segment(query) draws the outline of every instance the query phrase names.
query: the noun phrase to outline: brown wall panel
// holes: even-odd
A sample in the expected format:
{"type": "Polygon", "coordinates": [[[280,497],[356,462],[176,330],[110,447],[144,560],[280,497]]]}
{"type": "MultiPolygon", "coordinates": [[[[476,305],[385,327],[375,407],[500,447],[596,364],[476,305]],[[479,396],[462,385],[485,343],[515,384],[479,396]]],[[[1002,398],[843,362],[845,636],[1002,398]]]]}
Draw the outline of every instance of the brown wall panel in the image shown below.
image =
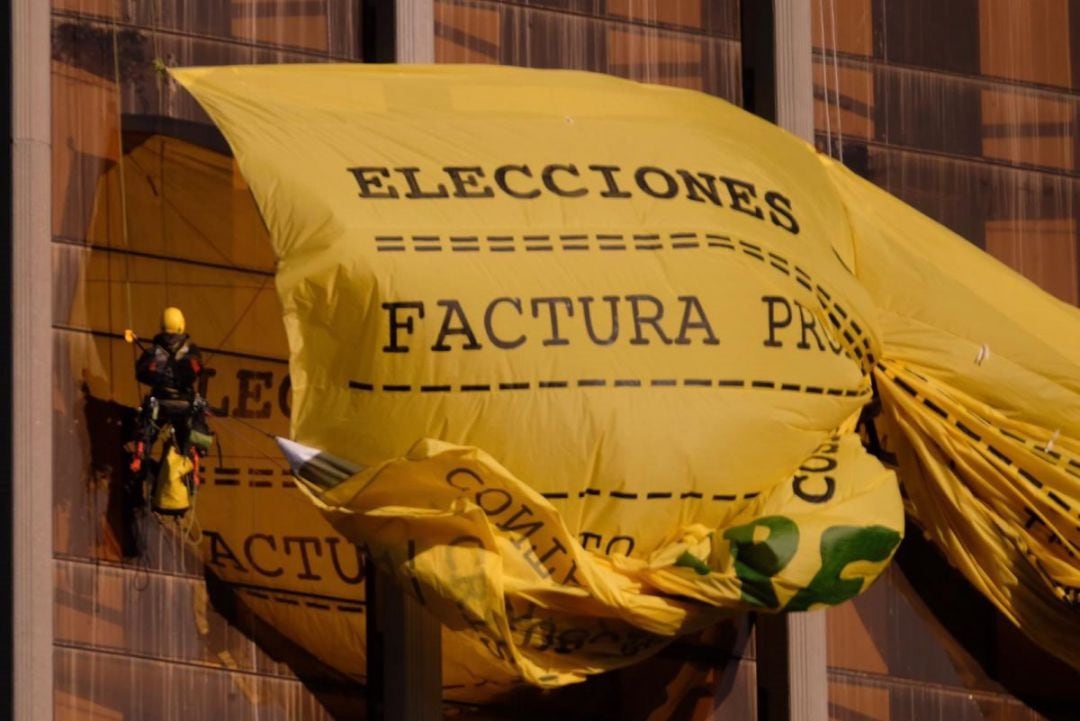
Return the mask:
{"type": "Polygon", "coordinates": [[[311,54],[348,60],[360,58],[359,38],[360,0],[187,0],[183,2],[117,2],[113,0],[53,0],[53,13],[78,18],[114,18],[123,29],[134,26],[144,32],[173,33],[236,41],[249,45],[288,47],[311,54]]]}
{"type": "Polygon", "coordinates": [[[213,608],[203,579],[154,572],[139,565],[99,564],[69,559],[60,559],[55,562],[56,592],[55,639],[60,645],[162,660],[224,668],[292,679],[293,674],[287,665],[272,658],[235,625],[236,619],[226,619],[213,608]]]}
{"type": "MultiPolygon", "coordinates": [[[[302,52],[298,49],[256,44],[242,39],[219,39],[179,30],[126,25],[115,27],[124,114],[163,116],[209,123],[205,115],[191,96],[184,92],[159,69],[156,60],[169,67],[263,63],[300,63],[335,59],[324,53],[302,52]]],[[[67,14],[53,14],[53,59],[116,84],[116,66],[113,49],[114,28],[109,22],[67,14]]]]}
{"type": "Polygon", "coordinates": [[[985,183],[987,170],[979,164],[891,149],[887,146],[871,146],[869,154],[870,180],[882,187],[980,247],[985,246],[983,238],[985,219],[991,216],[993,199],[986,193],[991,190],[985,183]]]}
{"type": "Polygon", "coordinates": [[[875,70],[875,122],[876,140],[888,144],[956,154],[976,156],[981,153],[981,106],[978,86],[962,79],[922,72],[897,70],[879,66],[875,70]]]}
{"type": "Polygon", "coordinates": [[[979,0],[875,0],[875,46],[880,49],[882,57],[888,62],[967,74],[978,73],[980,68],[979,0]]]}
{"type": "Polygon", "coordinates": [[[125,655],[99,652],[59,645],[55,657],[56,674],[55,721],[83,721],[88,718],[122,721],[190,721],[194,719],[228,719],[232,721],[329,721],[333,718],[300,682],[238,671],[228,672],[200,665],[171,663],[125,655]]]}
{"type": "Polygon", "coordinates": [[[813,64],[815,129],[841,139],[854,138],[869,140],[875,138],[875,89],[874,74],[871,68],[831,62],[828,57],[816,57],[813,64]]]}
{"type": "Polygon", "coordinates": [[[986,227],[986,250],[1039,285],[1048,292],[1064,301],[1076,305],[1080,303],[1080,266],[1077,220],[1069,218],[1064,219],[1002,220],[988,221],[986,227]]]}
{"type": "Polygon", "coordinates": [[[979,19],[981,71],[984,75],[1068,88],[1071,84],[1069,21],[1071,10],[1069,0],[1026,0],[1020,3],[1013,0],[980,0],[979,19]]]}
{"type": "Polygon", "coordinates": [[[885,145],[1060,171],[1075,172],[1080,118],[1080,97],[1034,88],[1020,87],[992,79],[961,77],[891,66],[887,64],[822,54],[814,60],[815,131],[859,139],[868,138],[885,145]]]}
{"type": "Polygon", "coordinates": [[[829,704],[830,718],[834,721],[908,721],[928,719],[947,719],[951,721],[1041,721],[1043,717],[1016,700],[994,695],[973,694],[963,689],[952,689],[894,682],[887,679],[866,678],[833,672],[830,676],[829,688],[830,700],[829,704]]]}
{"type": "Polygon", "coordinates": [[[933,615],[897,566],[892,565],[873,587],[849,603],[827,611],[828,655],[829,667],[834,670],[913,683],[923,683],[946,687],[977,689],[990,693],[1004,693],[1004,689],[980,671],[970,653],[950,637],[950,630],[933,615]]]}
{"type": "Polygon", "coordinates": [[[690,87],[737,102],[741,96],[741,65],[738,42],[725,33],[730,25],[719,19],[738,9],[734,3],[687,5],[660,10],[655,4],[606,5],[606,14],[552,10],[553,4],[537,7],[483,0],[437,0],[436,5],[436,59],[440,62],[491,62],[528,67],[576,69],[603,72],[640,81],[690,87]]]}
{"type": "Polygon", "coordinates": [[[890,697],[888,688],[875,684],[862,684],[850,681],[842,676],[838,678],[835,674],[829,679],[829,721],[894,721],[890,707],[890,697]]]}
{"type": "Polygon", "coordinates": [[[1046,93],[1025,92],[1015,89],[996,88],[983,90],[981,94],[982,120],[982,156],[1015,164],[1067,170],[1075,170],[1075,149],[1080,131],[1077,126],[1078,104],[1076,100],[1046,93]]]}
{"type": "Polygon", "coordinates": [[[116,161],[118,154],[116,85],[92,72],[55,60],[52,65],[52,100],[55,116],[52,129],[53,234],[84,238],[94,210],[99,179],[116,161]]]}
{"type": "Polygon", "coordinates": [[[699,90],[704,90],[706,45],[695,38],[654,36],[636,29],[610,29],[607,35],[608,61],[608,72],[637,80],[699,90]]]}
{"type": "Polygon", "coordinates": [[[329,52],[329,23],[324,0],[292,0],[288,2],[277,2],[265,0],[233,0],[229,3],[231,36],[263,44],[294,46],[310,50],[329,52]]]}
{"type": "Polygon", "coordinates": [[[812,44],[814,48],[857,55],[870,56],[873,52],[873,17],[871,0],[811,0],[811,28],[812,44]]]}
{"type": "Polygon", "coordinates": [[[483,7],[439,0],[434,3],[435,25],[435,57],[437,62],[448,63],[498,63],[501,53],[501,10],[497,7],[483,7]]]}

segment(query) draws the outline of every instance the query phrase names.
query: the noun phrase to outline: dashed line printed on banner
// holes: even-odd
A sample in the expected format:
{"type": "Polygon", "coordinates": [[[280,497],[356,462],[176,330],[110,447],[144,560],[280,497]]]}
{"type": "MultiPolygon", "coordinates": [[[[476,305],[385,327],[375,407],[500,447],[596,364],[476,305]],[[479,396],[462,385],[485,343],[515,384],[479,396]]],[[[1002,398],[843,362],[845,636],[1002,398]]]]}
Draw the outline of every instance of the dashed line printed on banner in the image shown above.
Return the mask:
{"type": "Polygon", "coordinates": [[[213,466],[208,468],[206,474],[210,483],[215,486],[232,487],[295,489],[297,484],[293,481],[291,470],[268,467],[248,467],[246,470],[247,480],[245,484],[240,467],[213,466]],[[279,474],[283,478],[277,482],[272,479],[275,474],[279,474]]]}
{"type": "MultiPolygon", "coordinates": [[[[880,363],[876,367],[901,390],[972,441],[978,449],[986,452],[1002,465],[1007,472],[1017,475],[1048,499],[1052,504],[1071,517],[1080,518],[1068,502],[1036,476],[1016,463],[1013,458],[996,447],[991,440],[968,425],[899,376],[901,371],[928,385],[933,385],[933,381],[902,365],[899,372],[880,363]]],[[[1065,457],[1059,452],[1045,446],[1040,448],[1034,440],[995,425],[975,413],[971,413],[983,426],[1000,437],[1022,444],[1028,452],[1044,461],[1048,461],[1062,467],[1072,475],[1079,475],[1067,466],[1080,467],[1080,460],[1065,457]]],[[[1017,547],[1054,591],[1057,597],[1075,607],[1080,599],[1080,588],[1063,584],[1054,577],[1019,534],[1013,539],[1017,547]]],[[[1058,535],[1051,526],[1052,536],[1069,557],[1075,559],[1077,555],[1070,540],[1058,535]]],[[[1042,521],[1032,508],[1024,507],[1029,517],[1023,528],[1029,531],[1034,524],[1042,521]]],[[[952,402],[957,402],[939,388],[942,396],[952,402]]]]}
{"type": "Polygon", "coordinates": [[[850,398],[869,396],[873,390],[868,385],[861,388],[845,389],[758,379],[715,379],[702,377],[698,378],[612,379],[598,378],[582,378],[570,380],[551,380],[461,384],[421,384],[377,383],[349,380],[348,387],[356,391],[394,393],[460,393],[533,390],[553,390],[575,388],[667,388],[673,387],[774,390],[807,394],[850,398]]]}
{"type": "Polygon", "coordinates": [[[291,606],[344,613],[360,614],[364,612],[364,602],[306,593],[262,586],[255,586],[244,584],[228,583],[233,587],[242,592],[249,597],[291,606]]]}
{"type": "Polygon", "coordinates": [[[573,498],[585,498],[590,497],[601,498],[606,497],[617,500],[710,500],[720,502],[732,502],[740,500],[750,500],[759,496],[761,492],[751,492],[740,494],[712,494],[695,491],[674,492],[670,491],[642,492],[632,492],[616,490],[605,490],[594,488],[587,488],[576,492],[545,492],[541,494],[548,500],[567,500],[573,498]]]}
{"type": "Polygon", "coordinates": [[[846,343],[845,350],[856,359],[865,374],[869,374],[876,361],[869,338],[856,319],[801,267],[784,256],[764,248],[759,244],[721,234],[683,231],[666,233],[579,233],[498,235],[374,235],[377,252],[405,252],[409,250],[420,253],[473,253],[482,251],[492,253],[602,251],[649,251],[710,249],[726,252],[739,253],[763,263],[793,280],[806,290],[814,294],[830,322],[846,343]]]}
{"type": "MultiPolygon", "coordinates": [[[[698,500],[703,501],[723,502],[748,501],[761,495],[760,491],[737,493],[710,493],[694,490],[677,491],[665,490],[635,492],[619,490],[606,490],[590,487],[576,492],[543,492],[542,495],[549,500],[569,500],[575,498],[607,498],[619,500],[672,501],[698,500]]],[[[822,476],[828,489],[821,499],[826,500],[835,492],[836,478],[826,473],[836,467],[837,461],[833,458],[839,450],[839,436],[833,435],[814,450],[812,454],[800,465],[798,471],[787,480],[797,487],[808,479],[811,474],[822,476]],[[831,463],[822,468],[815,468],[807,463],[833,459],[831,463]]]]}
{"type": "MultiPolygon", "coordinates": [[[[1069,502],[1057,493],[1032,473],[1018,464],[1011,456],[994,445],[991,439],[966,424],[939,404],[904,380],[896,370],[883,364],[878,364],[877,368],[901,390],[969,439],[979,448],[991,456],[1008,470],[1021,478],[1061,510],[1080,519],[1080,513],[1075,513],[1069,502]]],[[[983,426],[999,436],[1022,444],[1028,452],[1043,460],[1056,464],[1071,475],[1079,475],[1068,466],[1080,468],[1080,461],[1070,458],[1063,458],[1061,452],[1039,446],[1034,440],[994,425],[976,414],[972,414],[983,426]]],[[[927,384],[932,383],[928,379],[905,366],[902,371],[927,384]]],[[[1075,557],[1075,553],[1066,545],[1069,555],[1075,557]]]]}

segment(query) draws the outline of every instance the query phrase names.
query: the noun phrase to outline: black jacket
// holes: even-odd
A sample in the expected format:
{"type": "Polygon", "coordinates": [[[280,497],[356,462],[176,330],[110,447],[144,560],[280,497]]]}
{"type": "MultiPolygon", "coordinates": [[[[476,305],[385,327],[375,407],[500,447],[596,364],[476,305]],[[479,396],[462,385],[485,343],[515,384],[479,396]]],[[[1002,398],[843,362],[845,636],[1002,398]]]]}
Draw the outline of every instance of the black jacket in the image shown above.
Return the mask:
{"type": "Polygon", "coordinates": [[[151,395],[162,400],[193,400],[195,393],[195,385],[202,370],[201,355],[197,347],[186,334],[171,334],[162,332],[154,337],[152,347],[143,352],[136,362],[136,377],[139,382],[151,387],[151,395]]]}

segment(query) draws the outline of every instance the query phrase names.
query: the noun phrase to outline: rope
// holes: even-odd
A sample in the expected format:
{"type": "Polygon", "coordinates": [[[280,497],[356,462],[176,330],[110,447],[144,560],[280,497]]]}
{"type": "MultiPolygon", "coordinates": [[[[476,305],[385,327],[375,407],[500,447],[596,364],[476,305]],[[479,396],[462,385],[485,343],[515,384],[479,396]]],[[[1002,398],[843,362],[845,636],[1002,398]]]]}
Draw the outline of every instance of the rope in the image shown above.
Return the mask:
{"type": "Polygon", "coordinates": [[[824,18],[824,7],[822,2],[818,4],[819,14],[819,29],[824,62],[822,72],[822,82],[824,94],[825,117],[826,131],[826,144],[828,155],[833,158],[832,143],[831,118],[829,93],[828,74],[828,59],[826,45],[826,40],[824,18]]]}
{"type": "MultiPolygon", "coordinates": [[[[126,174],[122,124],[123,110],[123,87],[120,69],[119,54],[118,29],[116,19],[121,10],[118,1],[117,13],[110,18],[113,59],[113,78],[116,89],[116,124],[117,160],[120,188],[121,222],[121,235],[123,248],[128,252],[123,253],[124,261],[125,328],[133,328],[130,252],[131,250],[128,215],[126,174]]],[[[139,555],[136,559],[136,572],[133,578],[133,588],[138,592],[144,591],[149,585],[148,533],[143,522],[144,512],[132,511],[132,521],[135,526],[132,530],[139,555]]],[[[137,349],[132,343],[132,355],[133,361],[137,360],[137,349]]],[[[113,363],[110,343],[110,365],[113,363]]]]}
{"type": "Polygon", "coordinates": [[[829,4],[831,19],[831,32],[833,51],[833,69],[837,111],[837,130],[838,158],[843,164],[843,141],[841,95],[841,91],[838,70],[839,66],[837,34],[837,18],[835,8],[835,0],[829,0],[829,4]]]}

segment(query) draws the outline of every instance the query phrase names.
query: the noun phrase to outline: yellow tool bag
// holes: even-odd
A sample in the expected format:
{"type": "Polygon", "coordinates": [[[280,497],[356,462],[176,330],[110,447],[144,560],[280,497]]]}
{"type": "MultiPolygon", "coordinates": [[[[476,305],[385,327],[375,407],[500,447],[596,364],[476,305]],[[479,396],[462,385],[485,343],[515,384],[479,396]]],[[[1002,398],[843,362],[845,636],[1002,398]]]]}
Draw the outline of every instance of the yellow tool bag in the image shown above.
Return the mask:
{"type": "Polygon", "coordinates": [[[190,458],[182,455],[170,444],[164,463],[159,467],[151,498],[151,507],[154,512],[165,515],[182,516],[190,509],[193,490],[189,487],[188,478],[194,468],[190,458]]]}

